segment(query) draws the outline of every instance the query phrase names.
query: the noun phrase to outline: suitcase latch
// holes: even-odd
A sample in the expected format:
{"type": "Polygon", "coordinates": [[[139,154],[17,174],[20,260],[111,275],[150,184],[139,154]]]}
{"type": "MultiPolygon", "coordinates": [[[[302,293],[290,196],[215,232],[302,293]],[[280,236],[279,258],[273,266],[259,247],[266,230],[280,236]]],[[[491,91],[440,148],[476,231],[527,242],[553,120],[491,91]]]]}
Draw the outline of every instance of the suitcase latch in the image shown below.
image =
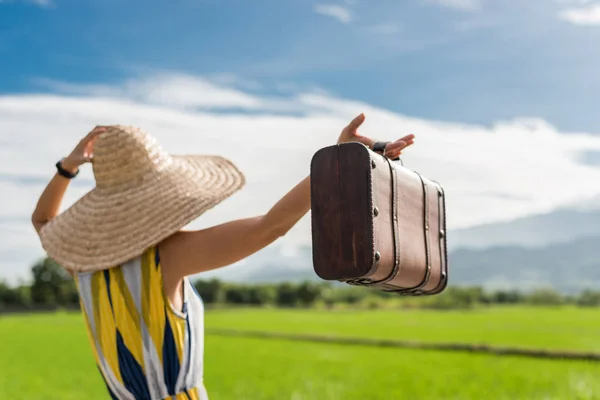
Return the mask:
{"type": "Polygon", "coordinates": [[[367,278],[358,278],[360,279],[351,280],[347,280],[346,283],[355,286],[371,286],[373,283],[373,281],[367,278]]]}

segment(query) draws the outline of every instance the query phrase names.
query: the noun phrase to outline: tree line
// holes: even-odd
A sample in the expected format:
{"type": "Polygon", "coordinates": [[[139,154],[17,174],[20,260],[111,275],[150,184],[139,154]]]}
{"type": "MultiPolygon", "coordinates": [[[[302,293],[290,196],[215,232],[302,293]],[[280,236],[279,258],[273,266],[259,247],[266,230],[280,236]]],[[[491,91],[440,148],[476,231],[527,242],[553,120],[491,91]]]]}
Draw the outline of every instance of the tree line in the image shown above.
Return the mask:
{"type": "MultiPolygon", "coordinates": [[[[584,307],[600,307],[600,291],[585,290],[577,294],[567,295],[550,288],[527,291],[509,290],[487,291],[480,287],[468,287],[450,286],[440,295],[416,298],[404,297],[372,289],[318,281],[290,282],[267,284],[245,284],[224,282],[216,279],[205,280],[199,279],[192,283],[207,306],[215,307],[228,306],[295,307],[317,307],[334,308],[339,307],[376,309],[377,308],[401,307],[441,309],[464,309],[478,306],[516,304],[543,306],[573,305],[584,307]]],[[[59,265],[49,258],[45,258],[31,268],[31,284],[10,286],[0,281],[0,311],[54,309],[62,307],[77,308],[79,300],[74,281],[59,265]]]]}

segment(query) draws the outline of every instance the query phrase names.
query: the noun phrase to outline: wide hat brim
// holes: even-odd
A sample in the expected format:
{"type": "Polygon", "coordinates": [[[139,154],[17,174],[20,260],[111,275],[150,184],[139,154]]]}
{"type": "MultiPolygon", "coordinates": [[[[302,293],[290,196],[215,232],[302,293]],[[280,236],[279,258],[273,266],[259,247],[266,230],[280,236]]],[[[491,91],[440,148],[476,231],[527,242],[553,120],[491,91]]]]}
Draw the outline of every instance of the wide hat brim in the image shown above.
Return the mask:
{"type": "Polygon", "coordinates": [[[137,184],[127,186],[117,191],[94,188],[61,214],[47,223],[40,231],[41,242],[49,257],[64,267],[79,272],[100,270],[115,267],[140,255],[148,248],[161,242],[243,187],[245,183],[244,175],[228,160],[219,156],[172,156],[168,167],[154,173],[137,184]]]}

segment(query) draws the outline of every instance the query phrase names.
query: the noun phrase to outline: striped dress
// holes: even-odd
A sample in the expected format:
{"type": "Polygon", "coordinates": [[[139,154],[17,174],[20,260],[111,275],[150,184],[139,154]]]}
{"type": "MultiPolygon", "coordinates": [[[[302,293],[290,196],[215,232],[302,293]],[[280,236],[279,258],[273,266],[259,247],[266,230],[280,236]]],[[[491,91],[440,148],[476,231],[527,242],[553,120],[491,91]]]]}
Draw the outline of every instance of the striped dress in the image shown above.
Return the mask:
{"type": "Polygon", "coordinates": [[[208,396],[203,383],[204,320],[204,307],[199,295],[188,279],[184,279],[184,304],[182,310],[176,310],[165,295],[163,289],[160,259],[157,248],[152,247],[139,257],[118,267],[102,271],[78,273],[75,278],[80,296],[80,304],[87,326],[87,331],[99,370],[113,399],[124,400],[161,400],[166,399],[207,400],[208,396]]]}

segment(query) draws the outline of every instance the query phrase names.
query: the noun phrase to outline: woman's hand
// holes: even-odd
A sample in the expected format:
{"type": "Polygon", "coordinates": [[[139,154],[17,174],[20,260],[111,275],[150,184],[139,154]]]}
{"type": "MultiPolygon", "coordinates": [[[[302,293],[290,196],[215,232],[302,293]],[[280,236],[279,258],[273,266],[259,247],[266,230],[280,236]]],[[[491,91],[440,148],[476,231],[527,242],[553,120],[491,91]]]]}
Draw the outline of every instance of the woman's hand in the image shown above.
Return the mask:
{"type": "MultiPolygon", "coordinates": [[[[36,208],[32,215],[32,222],[38,234],[44,225],[58,215],[60,206],[65,192],[70,181],[57,173],[49,183],[44,190],[38,201],[36,208]]],[[[70,172],[74,173],[78,170],[79,166],[87,162],[90,162],[93,156],[93,147],[95,141],[100,134],[106,131],[106,128],[98,126],[85,136],[75,148],[70,155],[62,160],[61,164],[64,169],[70,172]]]]}
{"type": "Polygon", "coordinates": [[[106,131],[107,127],[97,126],[83,138],[73,150],[68,157],[63,160],[61,164],[64,169],[70,172],[75,173],[81,165],[91,161],[93,157],[93,146],[98,136],[102,133],[106,131]]]}
{"type": "MultiPolygon", "coordinates": [[[[338,140],[338,143],[355,142],[359,142],[372,149],[376,141],[370,138],[363,136],[358,133],[358,128],[361,126],[365,119],[364,114],[360,114],[350,122],[348,126],[344,128],[338,140]]],[[[403,150],[407,147],[413,144],[414,136],[412,133],[386,146],[385,156],[391,159],[399,157],[403,150]]]]}

